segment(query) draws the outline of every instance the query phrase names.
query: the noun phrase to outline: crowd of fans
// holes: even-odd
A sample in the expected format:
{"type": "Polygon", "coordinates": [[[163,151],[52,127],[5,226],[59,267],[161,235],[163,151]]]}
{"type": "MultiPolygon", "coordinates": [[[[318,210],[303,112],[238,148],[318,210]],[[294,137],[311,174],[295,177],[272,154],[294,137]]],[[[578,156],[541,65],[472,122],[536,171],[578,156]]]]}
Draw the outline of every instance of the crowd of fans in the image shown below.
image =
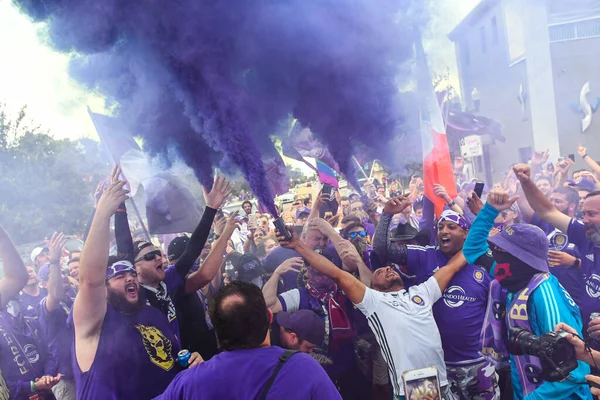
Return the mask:
{"type": "Polygon", "coordinates": [[[0,252],[5,276],[0,281],[0,399],[405,399],[429,398],[406,393],[403,377],[407,371],[436,366],[443,399],[513,399],[540,400],[589,399],[600,393],[596,373],[600,338],[600,167],[580,145],[577,152],[590,168],[570,172],[575,160],[562,157],[554,167],[547,152],[535,152],[529,164],[515,164],[502,181],[490,185],[480,195],[474,192],[476,181],[465,181],[462,159],[454,160],[458,196],[452,199],[448,189],[436,184],[434,192],[448,204],[444,212],[435,219],[433,202],[423,195],[423,179],[414,175],[406,190],[398,180],[380,186],[368,180],[363,194],[317,193],[313,199],[299,199],[280,213],[290,232],[276,231],[273,216],[258,212],[249,199],[230,215],[220,210],[231,194],[228,180],[218,176],[211,190],[204,193],[206,208],[195,231],[162,244],[133,236],[126,210],[128,192],[116,166],[97,201],[82,251],[65,251],[65,235],[56,231],[24,261],[0,226],[0,252]],[[565,365],[528,350],[515,351],[516,331],[542,336],[551,332],[564,332],[577,360],[560,380],[551,378],[565,365]]]}

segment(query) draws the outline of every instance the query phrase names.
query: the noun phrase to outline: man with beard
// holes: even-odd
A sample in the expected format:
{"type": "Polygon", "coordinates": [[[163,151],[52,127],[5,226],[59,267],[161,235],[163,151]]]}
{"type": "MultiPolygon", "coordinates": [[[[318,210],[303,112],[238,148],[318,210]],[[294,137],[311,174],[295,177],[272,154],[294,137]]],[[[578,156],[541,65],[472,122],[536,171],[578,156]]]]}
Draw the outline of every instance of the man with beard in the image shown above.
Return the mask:
{"type": "Polygon", "coordinates": [[[588,328],[587,334],[595,336],[600,332],[600,319],[590,320],[591,313],[597,312],[600,308],[600,191],[593,191],[586,196],[583,206],[583,222],[562,213],[552,204],[534,184],[530,177],[531,171],[529,166],[525,164],[517,164],[514,168],[515,173],[521,184],[524,192],[531,207],[539,218],[555,227],[567,235],[570,242],[576,245],[581,256],[579,265],[573,267],[578,269],[582,272],[585,290],[582,294],[581,307],[584,329],[588,328]]]}
{"type": "MultiPolygon", "coordinates": [[[[483,358],[479,353],[479,346],[491,277],[486,269],[474,263],[468,265],[455,275],[443,294],[441,300],[434,305],[433,311],[441,335],[448,376],[452,391],[462,399],[496,399],[499,395],[498,381],[494,365],[483,358]]],[[[406,266],[410,275],[415,275],[417,285],[425,282],[440,268],[447,264],[449,259],[461,251],[468,232],[468,223],[464,217],[453,211],[447,210],[442,213],[437,224],[437,247],[429,246],[398,245],[390,241],[389,223],[394,215],[400,213],[412,203],[408,198],[400,196],[387,203],[376,231],[374,243],[374,251],[382,262],[389,262],[406,266]]],[[[483,264],[487,269],[492,265],[483,264]]]]}
{"type": "MultiPolygon", "coordinates": [[[[487,307],[485,325],[486,333],[483,345],[484,354],[502,354],[504,349],[500,346],[495,345],[493,338],[502,337],[508,339],[507,330],[511,328],[522,328],[538,336],[553,330],[560,323],[565,323],[573,327],[581,334],[582,322],[578,307],[558,281],[549,271],[547,256],[548,252],[548,239],[540,228],[526,224],[515,224],[495,236],[487,237],[497,215],[515,203],[516,198],[510,199],[507,191],[494,189],[488,195],[486,204],[476,218],[464,248],[465,257],[470,261],[482,256],[488,257],[490,249],[495,263],[492,269],[495,280],[490,287],[493,299],[487,307]]],[[[582,363],[562,382],[546,382],[537,373],[541,368],[539,359],[526,355],[516,356],[511,354],[510,359],[512,384],[514,400],[539,400],[590,399],[589,387],[585,386],[585,374],[589,372],[589,366],[582,363]]],[[[517,176],[523,183],[524,173],[521,166],[517,166],[517,176]]],[[[538,191],[539,196],[546,200],[545,196],[538,191]]]]}
{"type": "MultiPolygon", "coordinates": [[[[76,383],[78,399],[150,399],[162,393],[178,372],[176,360],[180,345],[164,315],[154,307],[147,306],[139,296],[140,288],[135,268],[130,262],[109,257],[110,218],[127,198],[127,192],[123,187],[126,181],[118,181],[118,169],[114,169],[112,181],[100,199],[81,257],[79,274],[80,288],[74,303],[72,314],[74,327],[73,368],[76,383]]],[[[195,363],[201,357],[195,355],[195,363]]]]}
{"type": "MultiPolygon", "coordinates": [[[[303,256],[313,269],[344,291],[352,303],[368,318],[370,326],[376,336],[388,365],[395,396],[403,399],[404,391],[401,375],[408,370],[428,367],[434,364],[438,369],[440,384],[445,387],[447,383],[439,332],[432,314],[432,306],[438,300],[454,275],[466,264],[463,256],[459,253],[424,283],[405,291],[401,277],[391,268],[380,268],[373,274],[370,284],[370,288],[350,274],[338,268],[324,257],[312,251],[299,241],[294,234],[290,242],[280,241],[282,246],[293,249],[303,256]]],[[[360,257],[354,249],[352,257],[360,263],[360,257]]]]}
{"type": "MultiPolygon", "coordinates": [[[[149,242],[137,242],[133,244],[134,251],[133,262],[146,298],[149,304],[157,308],[166,315],[176,336],[180,338],[180,325],[188,323],[190,321],[178,321],[177,312],[173,299],[179,294],[192,294],[212,281],[220,266],[220,260],[214,260],[210,263],[205,263],[204,267],[193,273],[189,273],[200,254],[205,243],[208,238],[214,218],[218,210],[231,192],[229,182],[223,177],[217,177],[210,192],[203,187],[204,196],[206,205],[202,218],[189,240],[183,253],[172,266],[165,268],[162,258],[162,251],[149,242]]],[[[237,211],[230,218],[237,218],[237,211]]]]}
{"type": "MultiPolygon", "coordinates": [[[[357,335],[353,318],[353,307],[347,298],[332,280],[312,268],[308,262],[304,262],[300,256],[289,260],[276,269],[272,276],[263,288],[263,294],[267,305],[274,314],[281,311],[292,312],[303,309],[312,310],[324,321],[326,328],[326,334],[323,342],[319,343],[314,355],[320,362],[330,377],[339,388],[344,399],[363,399],[368,397],[369,393],[367,381],[358,368],[353,347],[353,340],[357,335]],[[277,295],[277,288],[280,274],[292,274],[297,275],[304,264],[308,280],[305,286],[293,288],[277,295]]],[[[304,247],[312,251],[324,249],[327,244],[326,231],[333,228],[322,220],[310,220],[304,243],[304,247]]],[[[340,255],[344,261],[346,251],[355,249],[349,242],[345,241],[347,246],[340,255]]],[[[298,254],[293,248],[283,249],[298,254]]],[[[342,240],[336,232],[337,237],[342,240]]],[[[334,237],[334,246],[336,241],[334,237]]]]}
{"type": "MultiPolygon", "coordinates": [[[[525,196],[521,196],[517,201],[523,216],[524,221],[536,226],[543,230],[547,236],[550,244],[549,258],[552,275],[555,275],[561,284],[567,291],[578,305],[581,309],[582,303],[582,297],[585,290],[583,277],[579,266],[581,263],[581,257],[577,248],[573,243],[569,241],[567,236],[561,232],[552,225],[544,221],[535,213],[528,203],[525,196]]],[[[570,187],[558,187],[552,193],[549,199],[552,204],[557,210],[571,219],[575,218],[575,214],[578,208],[579,198],[577,191],[570,187]]]]}
{"type": "Polygon", "coordinates": [[[19,294],[19,300],[22,305],[22,312],[27,317],[37,317],[37,308],[41,300],[47,296],[47,290],[39,286],[38,276],[33,266],[27,265],[26,268],[28,275],[28,282],[19,294]]]}

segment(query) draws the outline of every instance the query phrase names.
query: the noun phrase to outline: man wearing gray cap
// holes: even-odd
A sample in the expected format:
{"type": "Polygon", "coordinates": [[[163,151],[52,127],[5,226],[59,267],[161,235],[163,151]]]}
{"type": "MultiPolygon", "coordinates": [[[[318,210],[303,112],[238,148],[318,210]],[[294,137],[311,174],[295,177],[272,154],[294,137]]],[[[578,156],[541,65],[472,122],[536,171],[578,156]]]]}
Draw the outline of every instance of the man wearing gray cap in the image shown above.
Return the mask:
{"type": "MultiPolygon", "coordinates": [[[[508,339],[507,330],[511,328],[522,328],[538,336],[551,331],[560,323],[565,323],[573,327],[581,336],[582,320],[578,308],[570,296],[559,283],[556,277],[549,273],[548,255],[548,240],[544,232],[538,227],[527,224],[514,224],[495,236],[487,236],[494,225],[494,220],[501,212],[510,208],[519,197],[509,198],[508,192],[501,189],[494,189],[488,195],[486,204],[475,219],[462,251],[469,263],[490,252],[495,262],[491,271],[495,278],[490,288],[491,296],[485,316],[483,339],[483,354],[496,355],[496,359],[507,353],[500,338],[508,339]]],[[[541,400],[587,399],[591,394],[584,378],[590,367],[581,362],[565,381],[557,382],[544,381],[538,372],[542,371],[540,360],[536,357],[525,355],[510,355],[511,375],[514,399],[541,400]]]]}
{"type": "Polygon", "coordinates": [[[276,314],[276,321],[279,326],[281,347],[306,353],[312,353],[315,348],[323,342],[325,334],[325,327],[324,323],[318,315],[311,310],[302,309],[295,312],[280,312],[276,314]]]}

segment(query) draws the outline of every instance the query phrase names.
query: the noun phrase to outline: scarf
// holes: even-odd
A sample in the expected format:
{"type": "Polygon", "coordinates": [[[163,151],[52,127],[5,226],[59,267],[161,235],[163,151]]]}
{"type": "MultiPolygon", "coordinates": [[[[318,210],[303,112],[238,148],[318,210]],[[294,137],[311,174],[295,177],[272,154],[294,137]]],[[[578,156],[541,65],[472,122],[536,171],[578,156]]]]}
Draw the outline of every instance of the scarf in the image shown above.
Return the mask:
{"type": "Polygon", "coordinates": [[[167,291],[166,284],[161,280],[157,288],[147,285],[141,284],[142,287],[146,289],[146,295],[149,305],[150,305],[160,310],[167,317],[169,322],[172,322],[176,317],[176,312],[174,304],[172,300],[167,291]]]}
{"type": "MultiPolygon", "coordinates": [[[[487,307],[481,336],[482,350],[482,355],[489,361],[496,363],[499,370],[509,357],[506,347],[506,337],[508,329],[515,327],[523,328],[531,332],[531,327],[527,312],[527,302],[533,291],[548,278],[548,273],[537,273],[526,286],[514,294],[507,312],[505,307],[507,295],[506,289],[502,287],[497,280],[492,281],[490,289],[487,307]]],[[[512,356],[517,369],[522,390],[525,396],[534,391],[543,382],[539,375],[541,368],[539,358],[528,355],[512,356]]]]}
{"type": "Polygon", "coordinates": [[[306,288],[309,294],[320,301],[325,307],[325,311],[327,312],[329,321],[330,347],[334,348],[338,348],[337,341],[346,339],[350,339],[357,335],[353,328],[344,305],[345,303],[338,294],[337,284],[332,291],[322,292],[318,290],[308,282],[306,284],[306,288]]]}

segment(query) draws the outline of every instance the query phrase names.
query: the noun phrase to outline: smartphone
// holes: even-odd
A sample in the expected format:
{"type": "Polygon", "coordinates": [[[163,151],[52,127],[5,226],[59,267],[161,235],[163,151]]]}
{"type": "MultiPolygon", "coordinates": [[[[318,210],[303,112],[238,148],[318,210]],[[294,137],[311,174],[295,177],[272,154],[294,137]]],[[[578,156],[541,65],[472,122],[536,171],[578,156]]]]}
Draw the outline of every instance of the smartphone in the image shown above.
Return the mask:
{"type": "Polygon", "coordinates": [[[568,157],[570,159],[574,162],[575,161],[575,157],[574,154],[569,154],[568,157]]]}
{"type": "Polygon", "coordinates": [[[481,197],[483,192],[484,186],[485,184],[481,182],[478,182],[475,184],[474,191],[480,199],[481,197]]]}
{"type": "Polygon", "coordinates": [[[561,162],[564,160],[564,157],[558,157],[557,161],[560,163],[561,162]]]}
{"type": "Polygon", "coordinates": [[[329,196],[329,200],[331,200],[333,197],[334,190],[333,186],[332,186],[328,184],[323,184],[322,193],[324,195],[329,196]]]}
{"type": "Polygon", "coordinates": [[[248,217],[249,224],[253,224],[255,228],[257,225],[257,219],[255,214],[250,214],[248,217]]]}
{"type": "Polygon", "coordinates": [[[404,386],[406,399],[415,400],[441,400],[442,398],[441,390],[438,375],[437,367],[428,367],[420,369],[406,371],[402,374],[402,378],[404,386]]]}

